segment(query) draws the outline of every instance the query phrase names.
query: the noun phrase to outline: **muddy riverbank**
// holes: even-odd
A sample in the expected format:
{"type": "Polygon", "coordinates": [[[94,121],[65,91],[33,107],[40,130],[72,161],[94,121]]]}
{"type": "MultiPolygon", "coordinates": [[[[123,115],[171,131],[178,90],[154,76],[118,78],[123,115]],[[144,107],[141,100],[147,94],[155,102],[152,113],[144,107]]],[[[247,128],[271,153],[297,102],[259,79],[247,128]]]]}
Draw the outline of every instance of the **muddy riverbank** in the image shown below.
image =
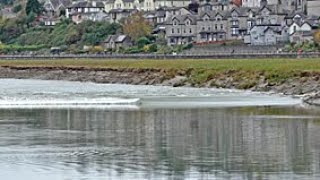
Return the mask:
{"type": "MultiPolygon", "coordinates": [[[[148,68],[101,68],[57,67],[16,67],[4,66],[0,68],[0,78],[31,79],[54,80],[80,81],[83,82],[108,83],[140,85],[161,85],[179,87],[177,86],[198,87],[213,87],[235,89],[245,89],[255,91],[259,91],[279,93],[287,95],[295,95],[308,96],[308,100],[311,102],[315,102],[311,95],[319,93],[320,89],[320,73],[312,72],[303,72],[297,73],[288,78],[271,77],[262,72],[257,71],[257,72],[246,73],[240,70],[230,70],[223,72],[207,75],[206,70],[199,71],[195,69],[176,70],[148,68]]],[[[319,97],[318,95],[313,97],[319,97]]]]}

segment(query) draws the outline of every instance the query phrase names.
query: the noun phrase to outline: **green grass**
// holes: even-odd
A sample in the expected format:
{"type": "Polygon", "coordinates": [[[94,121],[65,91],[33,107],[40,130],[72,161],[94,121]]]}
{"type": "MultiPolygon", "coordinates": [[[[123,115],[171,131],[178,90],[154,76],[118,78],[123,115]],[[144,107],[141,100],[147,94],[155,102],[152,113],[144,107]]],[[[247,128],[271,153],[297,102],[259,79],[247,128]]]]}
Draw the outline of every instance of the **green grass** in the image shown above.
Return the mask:
{"type": "Polygon", "coordinates": [[[315,59],[238,59],[216,60],[136,60],[132,59],[124,60],[100,60],[84,59],[78,60],[74,59],[56,60],[1,60],[0,62],[0,66],[9,66],[32,67],[75,67],[98,68],[143,68],[166,69],[187,69],[191,68],[198,69],[211,69],[217,71],[234,70],[257,71],[276,71],[280,72],[299,71],[320,71],[320,57],[315,59]]]}
{"type": "Polygon", "coordinates": [[[93,68],[119,68],[124,69],[128,68],[133,69],[160,69],[165,71],[170,76],[174,76],[176,73],[183,72],[192,76],[191,81],[196,84],[200,84],[220,75],[231,76],[239,80],[246,78],[247,80],[247,84],[242,84],[243,88],[247,88],[254,85],[261,75],[267,78],[271,82],[278,83],[288,78],[292,77],[309,76],[305,72],[320,75],[320,58],[316,58],[314,59],[238,59],[204,60],[135,60],[137,59],[115,60],[74,59],[50,60],[0,60],[0,66],[27,67],[56,67],[93,68]]]}

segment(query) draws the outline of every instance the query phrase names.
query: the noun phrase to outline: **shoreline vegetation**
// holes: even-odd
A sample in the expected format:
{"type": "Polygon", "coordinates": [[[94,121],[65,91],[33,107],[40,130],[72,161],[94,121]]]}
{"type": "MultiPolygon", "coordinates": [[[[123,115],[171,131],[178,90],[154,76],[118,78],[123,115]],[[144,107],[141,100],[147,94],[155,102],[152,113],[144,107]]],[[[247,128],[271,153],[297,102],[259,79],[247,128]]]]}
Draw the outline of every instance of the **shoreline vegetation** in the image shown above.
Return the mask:
{"type": "Polygon", "coordinates": [[[319,98],[320,88],[320,58],[312,59],[223,59],[201,60],[139,60],[135,59],[107,60],[82,59],[46,60],[0,60],[0,78],[34,79],[53,80],[63,80],[102,83],[111,83],[141,85],[163,85],[170,86],[209,87],[239,89],[257,91],[281,93],[287,95],[294,95],[305,96],[308,103],[318,105],[317,100],[311,97],[319,98]]]}

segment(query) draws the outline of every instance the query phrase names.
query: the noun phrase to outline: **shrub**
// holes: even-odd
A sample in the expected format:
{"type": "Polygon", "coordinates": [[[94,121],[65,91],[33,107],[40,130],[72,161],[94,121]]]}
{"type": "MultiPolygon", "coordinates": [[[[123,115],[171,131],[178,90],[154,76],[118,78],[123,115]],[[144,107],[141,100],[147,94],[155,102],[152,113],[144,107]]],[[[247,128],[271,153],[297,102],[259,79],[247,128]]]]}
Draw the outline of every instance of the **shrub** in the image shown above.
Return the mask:
{"type": "Polygon", "coordinates": [[[23,5],[19,4],[15,6],[14,5],[13,12],[16,13],[17,13],[21,11],[22,10],[22,6],[23,5]]]}
{"type": "Polygon", "coordinates": [[[149,39],[145,37],[143,37],[139,38],[136,42],[136,43],[138,47],[139,48],[143,48],[145,45],[150,44],[150,40],[149,39]]]}

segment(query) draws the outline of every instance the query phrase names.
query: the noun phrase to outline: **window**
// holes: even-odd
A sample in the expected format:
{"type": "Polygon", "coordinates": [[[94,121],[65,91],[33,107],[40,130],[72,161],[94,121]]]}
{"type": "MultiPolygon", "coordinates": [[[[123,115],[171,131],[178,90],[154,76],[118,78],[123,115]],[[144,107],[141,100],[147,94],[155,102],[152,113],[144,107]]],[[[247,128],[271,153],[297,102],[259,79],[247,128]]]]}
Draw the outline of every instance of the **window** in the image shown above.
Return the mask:
{"type": "Polygon", "coordinates": [[[190,27],[189,32],[192,33],[192,29],[190,27]]]}
{"type": "Polygon", "coordinates": [[[223,28],[223,24],[221,24],[220,27],[221,31],[223,28]]]}
{"type": "Polygon", "coordinates": [[[205,29],[204,25],[202,28],[203,32],[205,29]]]}
{"type": "Polygon", "coordinates": [[[210,27],[207,28],[209,32],[211,29],[210,27]]]}
{"type": "Polygon", "coordinates": [[[180,29],[178,27],[177,29],[177,33],[180,33],[180,29]]]}
{"type": "Polygon", "coordinates": [[[215,30],[217,30],[217,24],[215,24],[215,30]]]}
{"type": "Polygon", "coordinates": [[[174,27],[175,26],[178,24],[176,20],[174,20],[173,23],[174,27]]]}
{"type": "Polygon", "coordinates": [[[174,28],[172,28],[172,33],[174,33],[174,28]]]}
{"type": "Polygon", "coordinates": [[[186,33],[186,29],[184,29],[183,32],[186,33]]]}
{"type": "Polygon", "coordinates": [[[251,28],[253,23],[251,22],[253,21],[248,21],[247,24],[248,28],[251,28]]]}
{"type": "Polygon", "coordinates": [[[206,34],[201,34],[201,39],[206,39],[206,34]]]}
{"type": "Polygon", "coordinates": [[[238,35],[239,31],[238,32],[238,28],[232,28],[231,31],[232,31],[231,34],[234,35],[238,35]]]}
{"type": "Polygon", "coordinates": [[[233,20],[232,23],[233,26],[235,26],[239,25],[239,21],[237,20],[233,20]]]}

